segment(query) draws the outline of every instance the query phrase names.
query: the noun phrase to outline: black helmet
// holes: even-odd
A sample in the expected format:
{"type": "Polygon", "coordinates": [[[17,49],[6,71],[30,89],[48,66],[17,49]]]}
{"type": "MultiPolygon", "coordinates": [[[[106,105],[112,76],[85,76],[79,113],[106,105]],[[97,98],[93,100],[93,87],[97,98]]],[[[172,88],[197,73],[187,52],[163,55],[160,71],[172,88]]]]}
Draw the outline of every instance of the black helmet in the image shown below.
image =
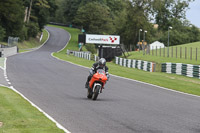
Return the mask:
{"type": "Polygon", "coordinates": [[[106,64],[106,60],[103,58],[102,57],[99,61],[99,65],[100,67],[104,67],[106,64]]]}

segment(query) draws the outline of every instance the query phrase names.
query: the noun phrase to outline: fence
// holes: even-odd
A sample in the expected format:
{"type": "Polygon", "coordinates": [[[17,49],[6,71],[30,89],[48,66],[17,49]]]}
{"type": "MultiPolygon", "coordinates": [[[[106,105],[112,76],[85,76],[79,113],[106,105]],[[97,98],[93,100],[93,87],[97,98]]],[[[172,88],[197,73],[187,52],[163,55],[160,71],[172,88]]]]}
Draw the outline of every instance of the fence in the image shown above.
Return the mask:
{"type": "Polygon", "coordinates": [[[200,66],[198,65],[185,64],[179,63],[163,63],[162,66],[162,70],[160,71],[168,73],[173,73],[178,75],[182,75],[190,77],[195,77],[200,79],[200,66]]]}
{"type": "Polygon", "coordinates": [[[115,57],[115,63],[122,66],[131,68],[135,68],[140,69],[145,71],[154,72],[155,72],[155,70],[156,64],[152,62],[145,61],[139,60],[125,59],[126,58],[115,57]]]}
{"type": "Polygon", "coordinates": [[[8,47],[10,47],[17,46],[19,38],[17,37],[10,37],[9,35],[8,40],[8,47]]]}
{"type": "Polygon", "coordinates": [[[91,60],[91,53],[89,52],[83,52],[75,51],[67,50],[67,54],[69,55],[72,54],[77,57],[82,58],[89,60],[91,60]]]}
{"type": "Polygon", "coordinates": [[[96,55],[94,55],[94,60],[95,62],[99,60],[99,57],[96,55]]]}
{"type": "Polygon", "coordinates": [[[200,60],[200,54],[198,54],[198,48],[190,47],[164,47],[166,48],[157,47],[154,49],[150,49],[150,46],[148,45],[145,50],[141,51],[143,52],[143,55],[150,55],[154,56],[167,57],[176,58],[185,59],[196,60],[196,62],[199,58],[200,60]]]}

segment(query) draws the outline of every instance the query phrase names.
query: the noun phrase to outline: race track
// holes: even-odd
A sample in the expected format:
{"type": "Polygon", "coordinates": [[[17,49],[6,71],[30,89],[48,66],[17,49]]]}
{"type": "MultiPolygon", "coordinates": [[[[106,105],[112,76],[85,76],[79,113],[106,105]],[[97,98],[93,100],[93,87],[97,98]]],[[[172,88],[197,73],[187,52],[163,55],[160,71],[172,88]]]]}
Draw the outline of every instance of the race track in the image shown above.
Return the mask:
{"type": "Polygon", "coordinates": [[[162,89],[158,87],[153,86],[113,76],[110,77],[110,81],[106,84],[106,88],[96,101],[88,100],[86,96],[87,91],[84,87],[86,79],[89,73],[89,69],[74,65],[70,63],[58,60],[50,55],[53,53],[63,48],[69,40],[69,34],[65,31],[61,29],[50,27],[46,27],[50,34],[50,37],[46,44],[39,49],[35,51],[8,57],[7,62],[7,75],[11,83],[11,85],[48,114],[72,133],[200,133],[200,98],[162,89]]]}

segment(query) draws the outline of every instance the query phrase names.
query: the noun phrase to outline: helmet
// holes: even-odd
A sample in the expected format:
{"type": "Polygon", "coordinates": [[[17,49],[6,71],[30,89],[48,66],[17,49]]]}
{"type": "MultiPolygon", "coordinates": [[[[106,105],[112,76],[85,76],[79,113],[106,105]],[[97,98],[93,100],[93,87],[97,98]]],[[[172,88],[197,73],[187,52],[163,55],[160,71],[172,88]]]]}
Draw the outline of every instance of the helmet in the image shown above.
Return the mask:
{"type": "Polygon", "coordinates": [[[106,64],[106,60],[103,58],[101,58],[98,63],[99,63],[100,68],[101,67],[104,67],[106,64]]]}

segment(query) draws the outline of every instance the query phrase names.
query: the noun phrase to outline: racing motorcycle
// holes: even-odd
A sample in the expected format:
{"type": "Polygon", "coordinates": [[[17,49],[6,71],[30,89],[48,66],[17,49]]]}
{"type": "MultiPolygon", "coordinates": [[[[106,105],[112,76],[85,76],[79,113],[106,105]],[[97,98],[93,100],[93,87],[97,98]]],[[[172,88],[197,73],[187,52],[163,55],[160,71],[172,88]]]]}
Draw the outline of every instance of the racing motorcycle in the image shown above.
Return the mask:
{"type": "Polygon", "coordinates": [[[87,96],[87,98],[94,100],[96,100],[99,94],[102,93],[102,89],[103,89],[105,84],[107,80],[107,77],[104,70],[103,69],[99,69],[98,68],[97,73],[94,74],[89,83],[88,91],[87,96]]]}

